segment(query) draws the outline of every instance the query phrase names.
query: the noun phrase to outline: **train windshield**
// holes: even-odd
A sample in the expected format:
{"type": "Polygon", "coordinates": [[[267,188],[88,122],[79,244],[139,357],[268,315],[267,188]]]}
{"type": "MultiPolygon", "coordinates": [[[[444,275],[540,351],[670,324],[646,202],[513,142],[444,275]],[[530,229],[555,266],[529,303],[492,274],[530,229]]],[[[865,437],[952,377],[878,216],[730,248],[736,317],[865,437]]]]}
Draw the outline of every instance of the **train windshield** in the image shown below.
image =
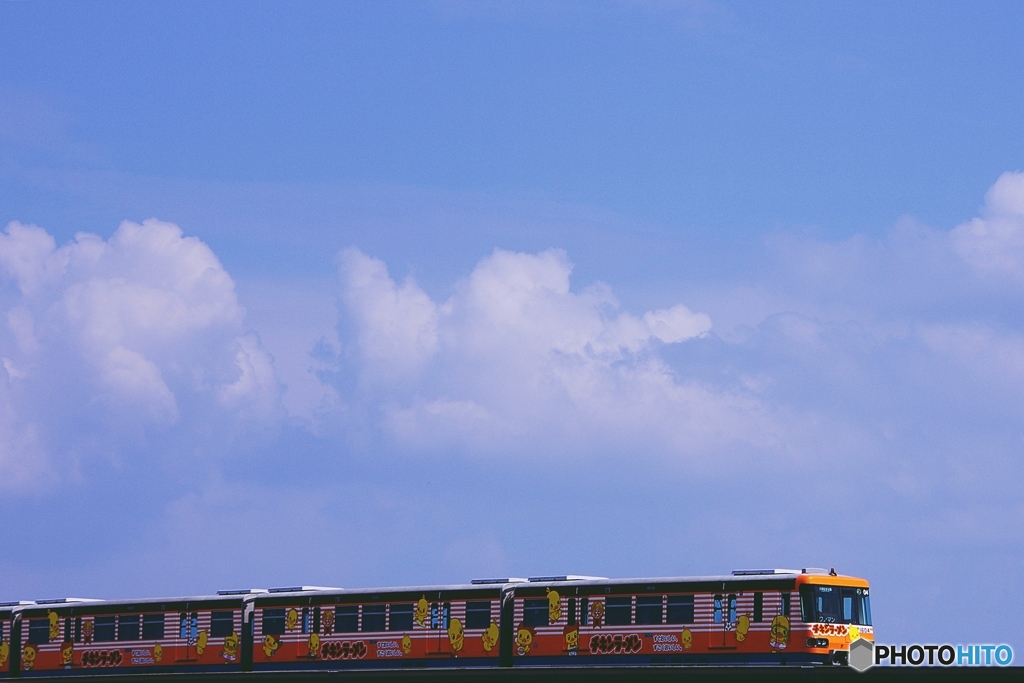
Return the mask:
{"type": "Polygon", "coordinates": [[[801,586],[801,604],[802,618],[804,622],[835,623],[862,625],[871,625],[869,589],[834,586],[806,585],[801,586]]]}

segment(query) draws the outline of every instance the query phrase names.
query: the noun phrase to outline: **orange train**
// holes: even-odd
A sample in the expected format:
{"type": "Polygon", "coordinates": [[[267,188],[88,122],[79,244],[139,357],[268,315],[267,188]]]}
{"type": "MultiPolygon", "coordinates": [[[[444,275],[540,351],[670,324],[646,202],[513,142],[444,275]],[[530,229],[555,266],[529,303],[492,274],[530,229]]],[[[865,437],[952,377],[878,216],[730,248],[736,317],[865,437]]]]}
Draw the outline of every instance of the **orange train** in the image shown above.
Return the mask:
{"type": "Polygon", "coordinates": [[[731,575],[616,580],[578,575],[477,580],[461,585],[354,590],[314,587],[220,591],[216,596],[118,601],[70,599],[0,604],[0,678],[128,672],[335,670],[384,668],[762,664],[767,665],[845,665],[850,643],[858,638],[873,640],[868,582],[817,569],[775,570],[734,571],[731,575]]]}

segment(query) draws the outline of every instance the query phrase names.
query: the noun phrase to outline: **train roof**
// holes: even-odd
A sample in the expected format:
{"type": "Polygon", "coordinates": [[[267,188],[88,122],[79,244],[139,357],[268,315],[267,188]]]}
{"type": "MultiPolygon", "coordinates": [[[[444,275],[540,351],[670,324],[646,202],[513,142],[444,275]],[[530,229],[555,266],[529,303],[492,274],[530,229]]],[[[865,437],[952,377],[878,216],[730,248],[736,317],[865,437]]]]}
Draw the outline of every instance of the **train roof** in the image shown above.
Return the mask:
{"type": "Polygon", "coordinates": [[[776,583],[793,585],[798,577],[820,577],[829,579],[829,583],[847,580],[862,583],[863,579],[841,575],[823,569],[806,568],[802,569],[767,569],[737,570],[727,575],[610,578],[582,575],[553,575],[524,578],[515,577],[476,579],[468,583],[407,586],[371,587],[352,589],[318,586],[289,586],[269,589],[257,588],[222,590],[213,595],[206,595],[104,600],[77,598],[0,603],[0,613],[17,610],[56,609],[93,606],[102,609],[124,605],[179,605],[188,603],[197,607],[202,603],[217,604],[254,600],[261,603],[285,601],[296,598],[314,598],[394,594],[484,593],[499,590],[506,586],[515,586],[517,593],[531,593],[531,587],[539,590],[570,587],[576,588],[645,586],[651,589],[683,584],[702,589],[724,588],[729,585],[757,584],[766,586],[776,583]]]}

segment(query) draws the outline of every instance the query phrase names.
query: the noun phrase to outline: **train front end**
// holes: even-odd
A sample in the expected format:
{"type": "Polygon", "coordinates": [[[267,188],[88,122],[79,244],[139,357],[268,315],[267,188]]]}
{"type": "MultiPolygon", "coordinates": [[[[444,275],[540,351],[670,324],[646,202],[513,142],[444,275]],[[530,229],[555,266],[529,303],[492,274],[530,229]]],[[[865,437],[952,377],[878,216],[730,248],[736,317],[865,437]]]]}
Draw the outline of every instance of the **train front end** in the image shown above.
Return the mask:
{"type": "Polygon", "coordinates": [[[790,634],[790,642],[811,654],[821,656],[825,662],[843,665],[847,664],[851,644],[860,639],[874,642],[870,602],[870,587],[866,580],[854,577],[838,575],[833,572],[805,570],[795,579],[799,593],[801,625],[790,634]]]}

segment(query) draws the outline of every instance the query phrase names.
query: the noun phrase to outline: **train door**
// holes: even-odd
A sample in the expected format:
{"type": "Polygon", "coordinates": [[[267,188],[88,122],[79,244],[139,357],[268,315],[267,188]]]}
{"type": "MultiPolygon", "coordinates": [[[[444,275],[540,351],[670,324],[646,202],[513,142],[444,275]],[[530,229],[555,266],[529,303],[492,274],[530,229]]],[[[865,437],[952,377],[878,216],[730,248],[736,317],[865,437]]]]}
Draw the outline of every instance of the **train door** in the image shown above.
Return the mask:
{"type": "Polygon", "coordinates": [[[179,614],[178,628],[176,644],[176,663],[192,663],[197,661],[196,645],[198,638],[198,613],[189,609],[187,603],[179,614]]]}
{"type": "Polygon", "coordinates": [[[709,633],[709,648],[719,650],[724,648],[735,649],[736,645],[735,635],[730,635],[730,632],[735,630],[737,615],[737,599],[736,594],[719,593],[713,595],[712,623],[709,633]]]}
{"type": "Polygon", "coordinates": [[[451,618],[451,602],[442,601],[439,596],[438,600],[430,603],[430,623],[431,633],[428,637],[427,650],[427,655],[452,655],[451,649],[448,637],[448,629],[451,618]]]}

